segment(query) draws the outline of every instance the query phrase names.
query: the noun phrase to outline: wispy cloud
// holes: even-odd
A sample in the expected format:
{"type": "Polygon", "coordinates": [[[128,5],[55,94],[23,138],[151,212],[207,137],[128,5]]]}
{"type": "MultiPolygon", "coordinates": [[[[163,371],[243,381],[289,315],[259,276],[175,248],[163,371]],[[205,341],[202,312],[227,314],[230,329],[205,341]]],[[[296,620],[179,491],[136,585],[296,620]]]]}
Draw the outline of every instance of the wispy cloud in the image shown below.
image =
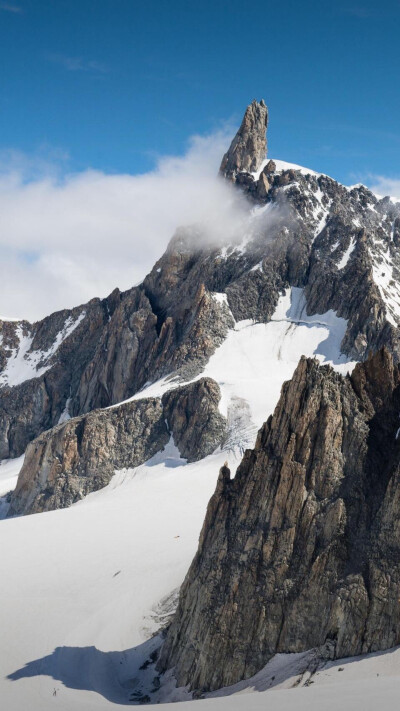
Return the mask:
{"type": "Polygon", "coordinates": [[[351,17],[356,17],[360,20],[366,20],[373,16],[372,10],[368,7],[361,5],[350,5],[347,7],[342,8],[342,13],[346,15],[351,15],[351,17]]]}
{"type": "Polygon", "coordinates": [[[57,180],[67,171],[70,158],[69,153],[63,148],[42,143],[33,153],[29,155],[14,149],[4,149],[0,150],[0,185],[3,175],[14,176],[18,183],[26,184],[46,178],[57,180]]]}
{"type": "Polygon", "coordinates": [[[0,10],[16,14],[21,14],[23,13],[23,9],[19,6],[14,4],[9,3],[0,1],[0,10]]]}
{"type": "Polygon", "coordinates": [[[108,72],[108,68],[105,64],[95,60],[87,60],[81,57],[72,57],[67,55],[56,53],[47,53],[45,58],[49,61],[64,67],[67,71],[76,72],[90,72],[103,74],[108,72]]]}
{"type": "Polygon", "coordinates": [[[333,11],[335,15],[345,15],[359,20],[378,19],[387,19],[391,17],[398,17],[400,9],[400,3],[396,0],[389,2],[379,4],[370,0],[366,2],[350,4],[345,0],[344,0],[344,4],[335,4],[333,11]]]}
{"type": "Polygon", "coordinates": [[[366,184],[370,188],[372,192],[382,196],[390,196],[400,200],[400,178],[395,178],[379,175],[368,174],[370,175],[365,176],[362,182],[366,184]]]}
{"type": "Polygon", "coordinates": [[[153,170],[141,175],[107,174],[92,169],[68,175],[68,155],[45,147],[34,156],[26,156],[14,152],[0,153],[0,296],[1,314],[7,316],[23,316],[32,320],[43,316],[51,310],[72,306],[96,296],[104,296],[117,286],[125,289],[140,281],[160,256],[178,225],[203,224],[204,239],[217,240],[236,232],[247,215],[247,207],[243,212],[239,192],[216,177],[221,158],[232,138],[234,129],[218,131],[210,136],[193,136],[185,155],[159,158],[153,170]]]}

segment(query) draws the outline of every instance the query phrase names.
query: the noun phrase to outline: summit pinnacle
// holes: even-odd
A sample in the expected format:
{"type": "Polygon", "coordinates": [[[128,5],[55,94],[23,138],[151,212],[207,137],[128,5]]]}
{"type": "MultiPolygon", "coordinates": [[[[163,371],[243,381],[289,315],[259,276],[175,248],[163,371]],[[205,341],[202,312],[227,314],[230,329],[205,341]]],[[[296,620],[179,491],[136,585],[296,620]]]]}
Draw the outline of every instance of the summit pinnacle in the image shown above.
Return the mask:
{"type": "Polygon", "coordinates": [[[229,179],[235,181],[236,174],[240,172],[253,172],[257,170],[266,156],[267,148],[266,131],[268,123],[268,109],[262,98],[260,102],[253,100],[246,110],[241,125],[221,163],[220,174],[229,179]]]}

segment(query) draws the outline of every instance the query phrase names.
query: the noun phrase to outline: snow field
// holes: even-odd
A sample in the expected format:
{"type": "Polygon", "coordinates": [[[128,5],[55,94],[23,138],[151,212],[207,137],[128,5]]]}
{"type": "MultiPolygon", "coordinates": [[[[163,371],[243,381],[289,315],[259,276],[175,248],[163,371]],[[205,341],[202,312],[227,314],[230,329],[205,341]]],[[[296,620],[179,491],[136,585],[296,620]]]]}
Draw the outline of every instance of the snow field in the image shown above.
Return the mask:
{"type": "MultiPolygon", "coordinates": [[[[257,430],[275,407],[283,381],[291,377],[301,355],[314,355],[345,373],[353,367],[339,351],[347,323],[333,312],[307,317],[303,290],[293,288],[282,295],[270,324],[238,323],[214,354],[200,376],[210,376],[219,383],[222,394],[220,409],[232,423],[232,446],[197,463],[186,464],[171,441],[163,451],[137,469],[117,471],[109,485],[68,509],[0,521],[0,546],[4,573],[0,586],[0,627],[2,634],[0,697],[7,711],[61,709],[105,709],[131,703],[136,692],[148,689],[154,669],[150,664],[148,672],[139,670],[159,641],[150,637],[157,631],[166,604],[169,608],[195,553],[207,503],[214,490],[220,466],[227,460],[233,474],[240,460],[241,449],[252,444],[257,430]]],[[[313,687],[295,692],[285,690],[268,695],[269,709],[302,709],[314,708],[308,704],[314,697],[321,702],[313,687]]],[[[22,461],[0,465],[0,491],[11,489],[22,461]]],[[[176,380],[166,378],[150,385],[133,398],[161,395],[164,391],[179,384],[176,380]]],[[[201,702],[205,709],[244,708],[240,695],[229,699],[211,699],[201,702]]],[[[175,690],[172,679],[159,693],[159,700],[188,699],[186,690],[175,690]]],[[[246,710],[266,705],[264,693],[246,696],[246,710]]]]}

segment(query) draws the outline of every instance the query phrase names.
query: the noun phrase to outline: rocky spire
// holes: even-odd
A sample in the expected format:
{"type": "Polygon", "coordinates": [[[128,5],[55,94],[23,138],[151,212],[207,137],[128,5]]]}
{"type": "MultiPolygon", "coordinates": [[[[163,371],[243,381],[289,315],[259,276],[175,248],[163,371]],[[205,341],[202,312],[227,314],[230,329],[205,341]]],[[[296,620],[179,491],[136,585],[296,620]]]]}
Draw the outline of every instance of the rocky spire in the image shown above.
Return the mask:
{"type": "Polygon", "coordinates": [[[268,123],[268,109],[263,99],[259,102],[254,100],[247,108],[240,127],[221,163],[220,174],[229,179],[234,181],[236,174],[243,171],[248,172],[253,172],[257,170],[266,156],[267,148],[266,131],[268,123]]]}

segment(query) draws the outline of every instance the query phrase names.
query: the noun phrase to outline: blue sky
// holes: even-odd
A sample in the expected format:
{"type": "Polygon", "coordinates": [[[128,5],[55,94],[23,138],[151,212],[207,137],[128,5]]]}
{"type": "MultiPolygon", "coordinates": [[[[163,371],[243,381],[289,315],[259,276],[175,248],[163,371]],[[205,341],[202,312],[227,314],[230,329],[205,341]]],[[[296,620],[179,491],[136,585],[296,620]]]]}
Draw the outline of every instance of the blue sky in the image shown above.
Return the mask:
{"type": "Polygon", "coordinates": [[[400,176],[400,94],[399,90],[400,56],[398,37],[400,1],[384,0],[378,3],[367,0],[295,0],[275,1],[211,0],[0,0],[0,149],[15,149],[31,156],[50,156],[64,163],[66,170],[82,170],[91,167],[107,172],[144,172],[150,170],[159,156],[184,154],[190,135],[212,133],[229,121],[238,122],[248,101],[264,97],[270,109],[269,146],[273,156],[319,169],[346,183],[372,174],[395,178],[400,176]]]}
{"type": "Polygon", "coordinates": [[[250,100],[264,98],[270,108],[269,155],[326,173],[346,184],[364,182],[378,193],[400,196],[399,1],[345,0],[196,0],[0,0],[0,316],[37,319],[52,311],[82,303],[95,296],[105,296],[117,286],[124,290],[141,281],[166,247],[177,226],[201,222],[229,234],[240,219],[239,194],[216,179],[217,168],[250,100]]]}

